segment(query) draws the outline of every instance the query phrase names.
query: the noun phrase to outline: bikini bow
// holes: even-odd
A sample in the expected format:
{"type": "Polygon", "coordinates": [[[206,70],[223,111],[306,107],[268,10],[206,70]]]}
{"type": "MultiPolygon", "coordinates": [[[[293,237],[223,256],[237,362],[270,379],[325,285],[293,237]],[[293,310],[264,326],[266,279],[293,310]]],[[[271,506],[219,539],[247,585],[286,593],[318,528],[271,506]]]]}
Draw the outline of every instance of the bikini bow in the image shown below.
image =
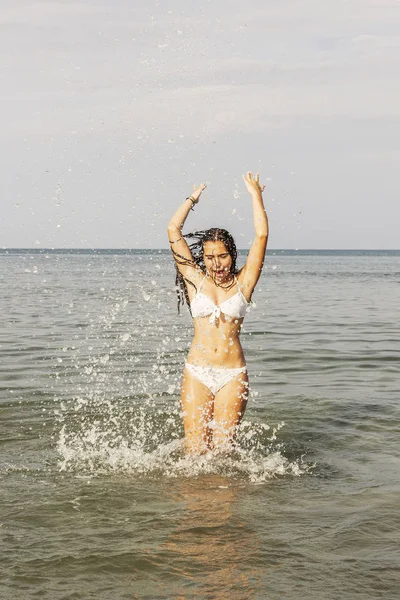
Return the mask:
{"type": "Polygon", "coordinates": [[[215,306],[215,307],[209,319],[209,322],[214,325],[219,318],[221,313],[221,310],[219,306],[215,306]]]}

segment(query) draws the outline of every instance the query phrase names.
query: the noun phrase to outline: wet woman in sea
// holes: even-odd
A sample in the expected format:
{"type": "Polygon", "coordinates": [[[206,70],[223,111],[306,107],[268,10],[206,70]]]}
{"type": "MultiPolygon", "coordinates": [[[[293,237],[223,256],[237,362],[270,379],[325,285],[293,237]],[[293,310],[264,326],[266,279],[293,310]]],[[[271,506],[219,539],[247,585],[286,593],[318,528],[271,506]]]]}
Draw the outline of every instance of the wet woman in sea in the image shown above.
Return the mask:
{"type": "Polygon", "coordinates": [[[178,304],[186,301],[194,321],[194,335],[187,359],[182,380],[181,399],[186,448],[189,453],[200,454],[212,449],[229,449],[234,441],[237,429],[245,410],[248,397],[248,378],[245,359],[239,337],[242,322],[249,307],[252,294],[262,270],[268,236],[268,221],[262,198],[264,186],[259,184],[259,176],[249,172],[242,178],[252,199],[255,236],[244,265],[239,271],[236,266],[237,250],[232,236],[224,229],[216,228],[184,235],[182,229],[191,209],[198,205],[202,193],[206,186],[202,184],[179,207],[168,224],[168,235],[177,269],[178,304]]]}

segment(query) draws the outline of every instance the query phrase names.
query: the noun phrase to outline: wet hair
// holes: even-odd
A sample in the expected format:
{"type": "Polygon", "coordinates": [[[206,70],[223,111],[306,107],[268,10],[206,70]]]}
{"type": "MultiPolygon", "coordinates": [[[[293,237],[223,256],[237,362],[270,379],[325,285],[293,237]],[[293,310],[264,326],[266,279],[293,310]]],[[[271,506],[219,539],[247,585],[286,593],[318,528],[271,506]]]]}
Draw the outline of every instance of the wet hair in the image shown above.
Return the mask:
{"type": "Polygon", "coordinates": [[[204,243],[209,241],[214,242],[218,241],[223,242],[232,260],[230,272],[236,275],[238,271],[236,263],[237,255],[237,250],[236,245],[232,236],[227,230],[220,228],[212,228],[207,230],[197,231],[183,235],[187,242],[193,258],[193,260],[189,260],[172,250],[176,263],[176,288],[178,299],[178,314],[180,311],[180,306],[186,303],[190,312],[190,303],[186,284],[190,284],[197,290],[195,284],[189,279],[184,278],[178,268],[178,264],[199,267],[206,274],[206,269],[204,261],[204,243]]]}

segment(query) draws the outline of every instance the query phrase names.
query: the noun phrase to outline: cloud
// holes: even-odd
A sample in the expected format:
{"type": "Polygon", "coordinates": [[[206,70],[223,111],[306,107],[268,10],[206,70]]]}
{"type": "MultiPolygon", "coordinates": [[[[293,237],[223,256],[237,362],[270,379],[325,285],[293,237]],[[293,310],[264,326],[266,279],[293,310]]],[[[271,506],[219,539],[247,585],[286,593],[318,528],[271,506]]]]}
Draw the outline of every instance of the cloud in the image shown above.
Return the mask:
{"type": "MultiPolygon", "coordinates": [[[[129,190],[135,169],[145,173],[157,162],[160,180],[171,182],[203,169],[208,172],[223,163],[225,172],[235,160],[258,160],[258,153],[275,157],[290,174],[298,160],[304,173],[309,163],[313,164],[298,195],[309,195],[309,178],[313,178],[314,164],[326,168],[321,188],[315,191],[316,204],[323,194],[330,167],[343,160],[343,178],[354,199],[366,194],[373,184],[352,183],[346,168],[360,156],[360,173],[377,169],[373,176],[395,190],[398,158],[394,150],[400,107],[398,19],[400,3],[386,0],[339,0],[327,3],[314,0],[250,0],[246,5],[238,0],[201,3],[173,0],[168,3],[118,0],[86,0],[82,2],[22,2],[18,0],[4,0],[0,8],[2,103],[1,125],[3,154],[10,169],[6,172],[10,197],[31,198],[33,188],[39,197],[48,198],[43,175],[54,177],[53,188],[57,183],[57,173],[63,173],[72,165],[69,200],[79,214],[82,209],[82,184],[86,181],[86,196],[98,200],[100,194],[111,197],[120,192],[115,204],[122,205],[122,189],[129,190]],[[135,157],[132,168],[120,163],[121,156],[135,157]],[[115,178],[107,189],[107,174],[114,168],[115,178]],[[194,157],[189,167],[186,162],[189,155],[194,157]],[[192,150],[201,148],[201,156],[192,150]]],[[[331,193],[338,198],[343,182],[331,193]]],[[[134,191],[147,197],[147,179],[144,191],[134,191]]],[[[71,228],[76,226],[76,216],[71,217],[71,228]]]]}
{"type": "MultiPolygon", "coordinates": [[[[244,128],[251,130],[268,129],[276,116],[295,118],[311,115],[328,117],[338,115],[369,117],[398,116],[400,87],[393,73],[400,68],[400,59],[392,50],[399,45],[396,36],[384,32],[386,22],[375,18],[373,11],[378,3],[367,2],[370,12],[362,10],[365,3],[358,0],[337,2],[334,10],[314,0],[302,2],[274,2],[267,5],[254,0],[245,10],[240,3],[219,2],[217,6],[203,5],[192,10],[181,2],[172,2],[169,9],[139,4],[134,7],[116,1],[111,10],[106,2],[73,3],[47,2],[4,6],[0,12],[4,42],[9,48],[3,71],[3,100],[7,117],[2,127],[4,136],[67,135],[74,131],[84,135],[93,132],[156,130],[162,135],[197,136],[199,131],[212,136],[244,128]]],[[[397,3],[385,2],[383,11],[391,13],[397,3]]]]}
{"type": "MultiPolygon", "coordinates": [[[[377,80],[372,77],[364,77],[362,81],[332,81],[326,77],[319,81],[320,73],[316,72],[304,82],[298,77],[287,77],[281,82],[201,85],[148,90],[138,87],[128,94],[122,85],[107,89],[93,89],[88,96],[84,91],[75,95],[74,102],[69,104],[62,101],[62,97],[56,98],[61,103],[57,106],[49,103],[36,114],[23,116],[5,126],[4,134],[36,135],[45,134],[53,136],[77,133],[82,136],[97,131],[108,135],[112,132],[131,133],[133,137],[151,135],[155,137],[182,135],[184,137],[213,136],[229,132],[267,130],[274,125],[274,117],[288,118],[350,116],[356,118],[371,118],[393,116],[400,116],[400,88],[396,82],[377,85],[377,80]]],[[[40,104],[40,92],[36,97],[36,106],[40,104]]]]}
{"type": "Polygon", "coordinates": [[[71,17],[76,18],[85,15],[92,14],[99,10],[94,6],[89,4],[74,2],[60,2],[56,0],[52,2],[21,2],[16,6],[16,2],[10,2],[8,6],[0,6],[0,25],[21,24],[26,24],[30,27],[34,27],[40,25],[53,24],[65,18],[71,17]]]}

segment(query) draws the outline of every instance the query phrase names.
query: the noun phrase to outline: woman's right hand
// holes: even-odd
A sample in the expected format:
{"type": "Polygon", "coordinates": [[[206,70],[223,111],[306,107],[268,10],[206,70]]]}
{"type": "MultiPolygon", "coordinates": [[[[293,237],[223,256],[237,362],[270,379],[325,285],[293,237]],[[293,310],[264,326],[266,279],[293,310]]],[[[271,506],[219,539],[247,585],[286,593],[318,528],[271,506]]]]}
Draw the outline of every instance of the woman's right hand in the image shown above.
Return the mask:
{"type": "Polygon", "coordinates": [[[203,183],[199,186],[196,185],[195,184],[193,194],[192,192],[191,196],[196,202],[198,200],[201,194],[206,187],[206,184],[203,183]]]}

